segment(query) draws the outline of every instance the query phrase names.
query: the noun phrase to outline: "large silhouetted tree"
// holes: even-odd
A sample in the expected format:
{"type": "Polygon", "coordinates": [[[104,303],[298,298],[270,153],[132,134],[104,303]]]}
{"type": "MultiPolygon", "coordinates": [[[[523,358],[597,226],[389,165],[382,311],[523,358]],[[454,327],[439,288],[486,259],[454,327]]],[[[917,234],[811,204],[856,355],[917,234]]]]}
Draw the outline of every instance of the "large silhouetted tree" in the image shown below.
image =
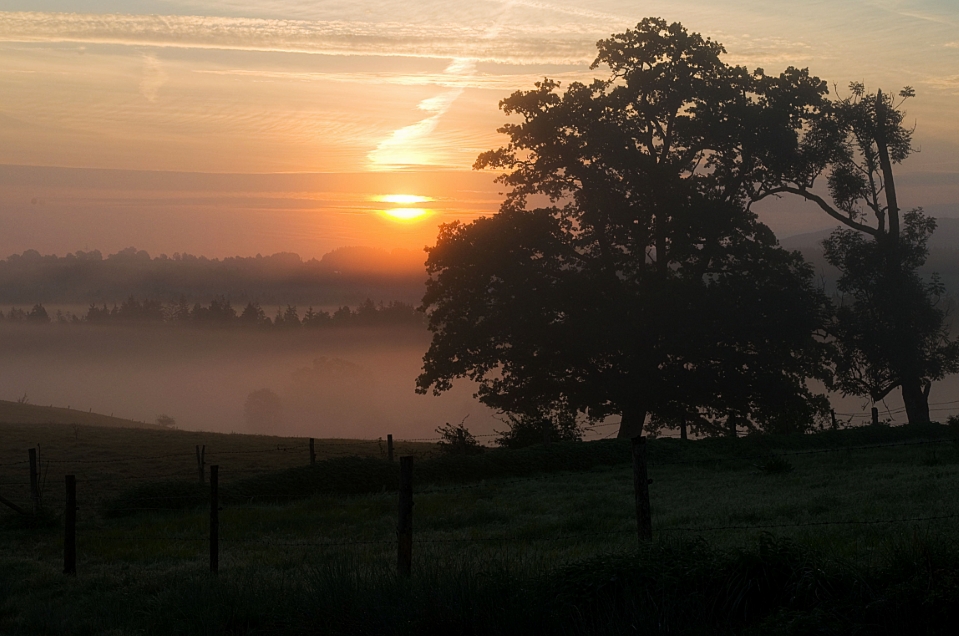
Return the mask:
{"type": "Polygon", "coordinates": [[[843,225],[825,243],[825,257],[842,272],[837,284],[844,297],[831,329],[839,354],[837,358],[837,387],[845,393],[870,397],[875,403],[899,387],[909,422],[929,422],[928,397],[932,382],[959,370],[959,344],[949,338],[943,310],[936,305],[944,290],[937,276],[926,282],[917,272],[927,259],[927,240],[935,229],[935,220],[925,216],[920,208],[901,213],[893,168],[912,153],[912,131],[903,126],[902,101],[915,95],[911,88],[902,89],[898,105],[889,94],[867,92],[862,83],[852,83],[849,97],[823,103],[811,113],[809,129],[802,143],[782,164],[787,169],[759,186],[757,199],[772,194],[789,193],[806,197],[843,225]],[[816,181],[825,175],[828,195],[816,189],[816,181]]]}
{"type": "Polygon", "coordinates": [[[757,176],[776,167],[782,148],[797,149],[804,110],[820,101],[826,89],[821,81],[793,68],[776,78],[723,63],[721,45],[658,19],[646,19],[635,28],[600,42],[595,66],[608,65],[609,77],[589,84],[573,83],[563,92],[548,79],[501,102],[503,111],[522,120],[500,128],[511,140],[506,147],[480,155],[474,167],[507,170],[500,180],[510,188],[499,214],[467,224],[444,224],[426,262],[430,276],[424,301],[433,337],[418,384],[419,392],[447,390],[455,378],[466,377],[479,383],[478,396],[486,404],[511,413],[534,414],[560,405],[595,418],[621,414],[620,437],[641,433],[647,415],[664,416],[681,412],[758,427],[796,430],[808,426],[821,402],[808,391],[806,378],[824,376],[823,345],[813,335],[824,319],[827,303],[811,284],[811,271],[801,258],[778,248],[773,234],[745,208],[757,176]]]}

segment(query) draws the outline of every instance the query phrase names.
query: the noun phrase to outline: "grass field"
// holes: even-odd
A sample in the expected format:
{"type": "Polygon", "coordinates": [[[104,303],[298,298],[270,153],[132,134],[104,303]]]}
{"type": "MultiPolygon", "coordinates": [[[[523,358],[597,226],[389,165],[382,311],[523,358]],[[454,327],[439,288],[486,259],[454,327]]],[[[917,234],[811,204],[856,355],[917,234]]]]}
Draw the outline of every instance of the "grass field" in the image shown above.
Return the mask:
{"type": "Polygon", "coordinates": [[[809,633],[812,624],[822,633],[947,633],[959,605],[959,451],[945,426],[858,429],[814,436],[696,441],[652,440],[649,447],[654,543],[638,549],[628,444],[616,441],[548,445],[521,451],[491,451],[474,458],[437,458],[431,444],[399,444],[398,454],[415,453],[414,575],[408,582],[395,577],[396,492],[377,442],[317,441],[318,466],[309,468],[305,440],[91,427],[0,425],[0,494],[26,505],[24,448],[37,441],[49,462],[43,502],[52,514],[38,524],[0,510],[0,633],[237,633],[809,633]],[[201,504],[175,511],[132,510],[120,518],[100,514],[114,501],[149,502],[150,491],[167,498],[197,479],[193,446],[207,443],[207,463],[220,463],[224,492],[250,494],[251,503],[235,496],[220,512],[220,576],[207,573],[208,509],[201,504]],[[62,476],[70,470],[78,475],[78,577],[62,576],[62,476]],[[358,475],[337,482],[337,472],[360,469],[385,475],[382,485],[358,475]],[[255,495],[280,490],[295,494],[287,502],[264,504],[255,495]],[[342,458],[364,454],[367,463],[342,458]]]}

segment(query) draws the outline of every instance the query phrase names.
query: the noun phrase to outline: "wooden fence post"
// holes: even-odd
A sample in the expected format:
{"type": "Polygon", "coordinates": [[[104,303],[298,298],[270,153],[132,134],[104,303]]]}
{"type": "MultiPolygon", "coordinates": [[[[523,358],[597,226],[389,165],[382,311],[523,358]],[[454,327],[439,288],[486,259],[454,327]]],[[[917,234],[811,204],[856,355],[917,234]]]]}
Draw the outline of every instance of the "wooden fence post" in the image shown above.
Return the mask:
{"type": "Polygon", "coordinates": [[[38,465],[37,458],[37,452],[35,448],[30,448],[28,451],[30,478],[31,499],[33,504],[33,510],[35,515],[40,514],[41,505],[39,485],[38,465]]]}
{"type": "Polygon", "coordinates": [[[878,425],[879,423],[879,412],[877,407],[872,407],[871,411],[872,423],[874,425],[878,425]]]}
{"type": "Polygon", "coordinates": [[[197,445],[195,446],[198,471],[199,482],[202,486],[204,482],[205,476],[205,445],[197,445]]]}
{"type": "Polygon", "coordinates": [[[652,540],[651,514],[649,496],[649,485],[646,456],[646,438],[642,436],[632,438],[632,458],[634,478],[635,502],[637,519],[638,537],[641,545],[652,540]]]}
{"type": "Polygon", "coordinates": [[[397,530],[398,544],[398,571],[401,576],[407,577],[411,576],[412,550],[412,533],[413,493],[412,486],[413,456],[400,457],[399,513],[397,530]]]}
{"type": "Polygon", "coordinates": [[[680,428],[681,440],[688,440],[687,429],[687,416],[684,414],[681,419],[680,424],[680,428]]]}
{"type": "Polygon", "coordinates": [[[392,434],[387,434],[387,445],[388,459],[391,463],[394,459],[394,453],[393,438],[392,434]]]}
{"type": "Polygon", "coordinates": [[[316,460],[315,447],[314,438],[311,437],[309,440],[309,450],[310,464],[315,466],[316,460]]]}
{"type": "Polygon", "coordinates": [[[838,430],[838,426],[835,409],[831,409],[831,426],[833,430],[838,430]]]}
{"type": "Polygon", "coordinates": [[[210,470],[210,571],[215,574],[218,573],[218,554],[219,524],[218,513],[219,509],[218,498],[218,465],[211,465],[210,470]]]}
{"type": "Polygon", "coordinates": [[[64,523],[64,568],[63,573],[67,575],[76,575],[76,519],[77,513],[76,486],[76,480],[74,475],[65,475],[66,497],[64,523]]]}

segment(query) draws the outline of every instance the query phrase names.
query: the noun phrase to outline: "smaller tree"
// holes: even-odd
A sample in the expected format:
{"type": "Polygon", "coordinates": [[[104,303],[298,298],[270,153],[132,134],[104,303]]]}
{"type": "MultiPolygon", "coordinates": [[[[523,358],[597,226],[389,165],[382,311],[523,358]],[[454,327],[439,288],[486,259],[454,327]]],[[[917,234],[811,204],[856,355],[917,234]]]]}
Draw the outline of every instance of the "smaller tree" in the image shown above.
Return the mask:
{"type": "Polygon", "coordinates": [[[249,431],[255,433],[272,433],[276,431],[281,423],[283,410],[280,398],[277,394],[268,389],[261,389],[251,392],[246,399],[244,405],[244,416],[249,431]]]}
{"type": "Polygon", "coordinates": [[[294,306],[288,305],[283,314],[283,326],[294,329],[302,326],[302,324],[298,314],[297,308],[294,306]]]}
{"type": "Polygon", "coordinates": [[[928,238],[936,228],[935,220],[923,215],[920,209],[904,214],[896,248],[892,251],[884,242],[867,238],[863,233],[847,229],[836,230],[824,243],[826,260],[843,272],[836,284],[844,295],[833,328],[839,353],[837,360],[837,386],[846,394],[868,396],[874,403],[882,400],[897,387],[901,387],[909,421],[929,421],[928,397],[932,382],[959,370],[959,341],[950,339],[944,311],[937,305],[946,290],[935,273],[925,282],[917,271],[926,259],[928,238]]]}
{"type": "Polygon", "coordinates": [[[159,414],[156,419],[156,424],[163,427],[172,429],[176,428],[176,422],[175,418],[165,414],[159,414]]]}
{"type": "Polygon", "coordinates": [[[239,318],[240,323],[250,326],[269,326],[270,321],[261,307],[258,302],[249,302],[240,315],[239,318]]]}
{"type": "Polygon", "coordinates": [[[50,323],[50,318],[46,310],[42,305],[38,303],[31,310],[27,315],[26,319],[28,323],[35,324],[46,324],[50,323]]]}
{"type": "Polygon", "coordinates": [[[928,256],[927,241],[937,225],[919,209],[902,213],[896,189],[894,166],[902,163],[913,151],[912,129],[904,127],[903,102],[916,94],[910,86],[899,91],[899,101],[884,92],[869,93],[861,82],[852,82],[849,96],[811,108],[801,118],[809,121],[801,144],[782,155],[781,173],[771,170],[754,198],[790,193],[811,201],[846,227],[836,231],[825,243],[825,258],[842,273],[837,285],[844,298],[831,330],[838,351],[837,386],[845,393],[869,397],[876,402],[899,386],[909,422],[929,422],[928,399],[931,383],[959,369],[959,345],[949,339],[943,311],[936,306],[944,290],[937,276],[925,283],[918,272],[928,256]],[[828,195],[820,195],[815,181],[825,175],[828,195]]]}

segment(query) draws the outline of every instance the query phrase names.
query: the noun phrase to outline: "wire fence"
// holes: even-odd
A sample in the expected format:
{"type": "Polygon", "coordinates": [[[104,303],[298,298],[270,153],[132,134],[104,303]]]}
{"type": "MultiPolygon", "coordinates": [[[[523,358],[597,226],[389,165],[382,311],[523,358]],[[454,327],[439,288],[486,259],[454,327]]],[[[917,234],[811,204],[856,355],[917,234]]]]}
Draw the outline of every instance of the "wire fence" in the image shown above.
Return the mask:
{"type": "MultiPolygon", "coordinates": [[[[648,463],[652,467],[706,465],[749,462],[757,460],[871,451],[901,447],[930,447],[957,443],[950,437],[791,450],[771,450],[748,454],[716,457],[687,457],[681,453],[670,456],[651,456],[648,463]]],[[[959,513],[856,519],[802,520],[772,523],[735,523],[716,525],[679,524],[656,526],[656,532],[662,535],[677,533],[755,532],[803,528],[933,523],[959,518],[959,513]]],[[[435,545],[571,543],[603,537],[631,536],[631,531],[621,529],[587,532],[552,532],[535,535],[509,532],[471,535],[467,537],[439,537],[417,538],[411,542],[416,545],[435,545]]],[[[235,547],[335,548],[397,545],[397,537],[361,538],[346,540],[291,540],[284,538],[254,538],[226,536],[216,542],[235,547]]],[[[440,495],[481,488],[507,488],[579,477],[580,472],[566,471],[448,484],[429,484],[415,492],[417,497],[440,495]]],[[[124,541],[131,545],[147,541],[190,544],[209,543],[212,538],[201,533],[172,534],[142,533],[132,530],[121,532],[102,524],[84,527],[85,539],[95,542],[124,541]]],[[[136,504],[120,506],[115,513],[167,512],[211,504],[211,514],[220,509],[215,496],[208,502],[195,493],[139,495],[136,504]],[[184,506],[162,504],[181,501],[184,506]]],[[[95,486],[105,482],[140,484],[172,479],[197,480],[200,473],[195,466],[174,471],[136,475],[100,474],[79,475],[75,482],[95,486]]],[[[181,458],[196,461],[194,453],[162,453],[98,459],[42,459],[46,466],[102,468],[115,465],[181,458]]],[[[308,457],[312,444],[279,444],[263,448],[219,451],[208,449],[206,457],[274,457],[278,454],[302,453],[308,457]]],[[[15,487],[23,489],[42,483],[40,479],[0,476],[0,488],[15,487]]],[[[256,500],[291,501],[305,498],[304,493],[275,493],[250,497],[251,504],[256,500]]],[[[269,473],[273,465],[223,470],[224,477],[269,473]]],[[[28,465],[30,460],[0,464],[5,467],[28,465]]],[[[383,440],[365,440],[379,445],[383,440]]],[[[425,440],[395,440],[399,443],[425,440]]],[[[683,446],[678,448],[685,451],[693,447],[683,446]]]]}

